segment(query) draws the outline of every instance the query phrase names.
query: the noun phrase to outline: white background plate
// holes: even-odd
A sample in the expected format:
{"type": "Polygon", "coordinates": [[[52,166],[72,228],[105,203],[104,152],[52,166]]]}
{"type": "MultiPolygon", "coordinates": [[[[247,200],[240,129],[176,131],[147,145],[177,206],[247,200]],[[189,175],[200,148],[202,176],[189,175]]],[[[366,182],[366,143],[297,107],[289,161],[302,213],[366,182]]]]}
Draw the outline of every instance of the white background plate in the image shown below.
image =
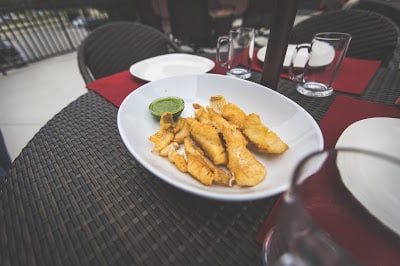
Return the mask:
{"type": "Polygon", "coordinates": [[[200,74],[205,73],[209,71],[214,68],[215,63],[210,59],[194,55],[179,53],[173,53],[171,54],[162,55],[143,60],[132,65],[129,70],[132,75],[146,81],[152,81],[168,77],[180,75],[195,74],[200,74]]]}
{"type": "Polygon", "coordinates": [[[179,76],[148,83],[131,93],[122,103],[118,112],[118,128],[123,141],[127,148],[140,163],[155,175],[167,182],[179,188],[192,193],[209,198],[231,201],[240,201],[258,199],[276,194],[287,189],[294,168],[298,161],[307,154],[317,150],[321,150],[323,146],[322,134],[314,119],[301,107],[286,97],[272,90],[252,82],[222,75],[210,74],[179,76]],[[257,157],[267,168],[267,178],[256,186],[248,188],[232,187],[224,187],[216,185],[204,186],[189,175],[180,172],[166,159],[151,152],[153,144],[147,139],[159,129],[159,122],[154,119],[148,109],[149,104],[156,98],[168,96],[179,96],[185,100],[185,108],[181,117],[194,116],[192,104],[197,103],[207,106],[210,96],[223,94],[228,101],[235,103],[247,113],[253,112],[259,114],[263,122],[278,134],[291,147],[283,154],[278,156],[266,155],[257,155],[257,157]]]}
{"type": "MultiPolygon", "coordinates": [[[[348,154],[339,154],[338,163],[344,184],[361,203],[376,217],[393,230],[400,235],[400,195],[399,191],[400,185],[400,166],[392,167],[376,159],[370,160],[364,157],[354,157],[350,159],[348,154]]],[[[360,120],[351,125],[342,133],[335,147],[350,147],[375,151],[393,156],[400,159],[400,119],[383,117],[360,120]]]]}
{"type": "MultiPolygon", "coordinates": [[[[316,49],[319,56],[315,56],[310,60],[309,65],[312,67],[321,67],[329,64],[333,60],[334,56],[334,50],[329,46],[324,43],[320,43],[316,49]]],[[[300,49],[294,62],[294,68],[304,68],[308,55],[307,49],[300,49]]],[[[289,44],[286,53],[284,60],[283,67],[288,68],[290,65],[292,55],[296,48],[296,45],[292,44],[289,44]]],[[[257,59],[264,63],[266,51],[266,46],[260,48],[257,54],[257,59]]]]}

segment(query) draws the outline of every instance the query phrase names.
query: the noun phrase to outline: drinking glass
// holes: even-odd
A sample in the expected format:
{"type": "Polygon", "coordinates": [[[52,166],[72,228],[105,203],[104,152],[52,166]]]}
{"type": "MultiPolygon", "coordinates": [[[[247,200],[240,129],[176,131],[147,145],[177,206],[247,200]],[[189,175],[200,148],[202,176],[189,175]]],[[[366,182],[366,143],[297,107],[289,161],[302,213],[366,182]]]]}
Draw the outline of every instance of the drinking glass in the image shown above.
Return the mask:
{"type": "Polygon", "coordinates": [[[315,97],[325,97],[331,95],[333,92],[333,86],[349,46],[351,39],[351,35],[346,33],[334,32],[315,33],[311,44],[299,44],[294,51],[289,69],[290,78],[298,82],[297,87],[297,91],[305,95],[315,97]],[[308,56],[304,68],[305,69],[297,68],[295,64],[300,50],[304,49],[308,51],[308,56]]]}
{"type": "MultiPolygon", "coordinates": [[[[338,149],[320,151],[309,155],[298,164],[292,177],[290,187],[283,195],[279,214],[275,225],[267,233],[263,244],[262,257],[264,265],[361,265],[379,259],[377,255],[383,250],[393,250],[397,252],[400,245],[400,198],[398,190],[400,186],[400,158],[376,152],[350,148],[336,148],[338,149]]],[[[380,260],[371,264],[380,264],[380,260]]]]}
{"type": "Polygon", "coordinates": [[[253,58],[255,37],[255,29],[246,27],[242,27],[237,29],[231,30],[227,36],[220,36],[217,41],[216,60],[219,65],[227,70],[226,75],[232,76],[243,79],[247,79],[251,77],[251,66],[253,58]],[[222,60],[223,49],[226,43],[228,47],[227,50],[227,60],[222,60]]]}

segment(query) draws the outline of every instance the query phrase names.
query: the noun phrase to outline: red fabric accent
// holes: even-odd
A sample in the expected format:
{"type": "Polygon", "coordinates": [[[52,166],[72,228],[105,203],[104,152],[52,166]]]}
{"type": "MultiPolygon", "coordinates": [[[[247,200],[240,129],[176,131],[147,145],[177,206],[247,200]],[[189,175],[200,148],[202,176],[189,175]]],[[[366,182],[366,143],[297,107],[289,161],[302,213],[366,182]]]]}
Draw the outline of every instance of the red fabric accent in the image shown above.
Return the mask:
{"type": "MultiPolygon", "coordinates": [[[[342,66],[339,72],[336,80],[333,85],[334,90],[337,91],[354,94],[357,95],[361,95],[364,91],[380,66],[381,61],[372,60],[368,60],[358,59],[346,57],[343,62],[342,66]]],[[[285,72],[281,74],[281,78],[289,79],[288,74],[289,73],[285,72]]]]}
{"type": "Polygon", "coordinates": [[[334,90],[344,92],[361,95],[364,91],[380,66],[381,61],[367,60],[351,58],[345,58],[337,78],[333,86],[334,90]]]}
{"type": "MultiPolygon", "coordinates": [[[[322,227],[327,228],[328,233],[334,235],[339,243],[346,248],[365,265],[397,265],[400,260],[400,242],[398,237],[388,230],[376,231],[374,225],[375,221],[367,220],[360,221],[355,215],[355,213],[366,213],[360,208],[347,208],[351,202],[341,197],[336,197],[332,190],[336,186],[332,181],[336,178],[322,178],[323,175],[316,174],[307,180],[305,195],[304,200],[306,207],[311,215],[322,227]],[[335,222],[344,219],[346,222],[346,228],[341,227],[335,222]]],[[[351,124],[362,119],[373,117],[389,117],[400,118],[400,111],[397,107],[382,104],[364,101],[344,96],[338,95],[325,116],[320,123],[320,127],[322,131],[325,143],[325,148],[333,148],[342,132],[351,124]]],[[[278,215],[282,199],[281,195],[274,206],[261,228],[257,236],[257,241],[261,244],[265,235],[275,223],[278,215]]],[[[334,176],[334,171],[330,172],[334,176]]]]}
{"type": "MultiPolygon", "coordinates": [[[[137,78],[133,77],[128,70],[126,70],[94,81],[88,84],[87,88],[92,90],[96,92],[113,104],[118,107],[119,107],[125,98],[133,91],[148,82],[137,78]]],[[[210,73],[217,74],[225,74],[226,72],[223,68],[216,65],[210,73]]]]}
{"type": "Polygon", "coordinates": [[[93,90],[112,103],[116,106],[119,107],[125,98],[127,96],[133,91],[146,83],[147,82],[136,78],[132,76],[128,70],[126,70],[94,81],[88,84],[86,88],[93,90]]]}
{"type": "MultiPolygon", "coordinates": [[[[335,91],[344,92],[359,95],[361,95],[364,91],[380,66],[382,61],[372,60],[368,60],[358,59],[347,57],[344,60],[335,82],[333,86],[335,91]]],[[[261,73],[263,70],[263,63],[257,59],[257,55],[258,49],[254,53],[254,58],[252,62],[252,68],[253,70],[261,73]]],[[[281,78],[289,79],[287,69],[283,67],[282,71],[281,78]]]]}
{"type": "MultiPolygon", "coordinates": [[[[334,90],[356,94],[362,94],[364,90],[376,72],[380,65],[380,61],[360,60],[362,59],[345,58],[340,72],[334,86],[334,90]]],[[[87,88],[97,92],[98,93],[119,108],[120,105],[127,95],[147,82],[134,77],[126,70],[94,81],[88,84],[87,88]]],[[[262,63],[256,59],[257,49],[254,53],[254,59],[252,62],[252,69],[255,71],[262,72],[262,63]]],[[[226,70],[216,63],[214,69],[210,71],[210,73],[226,75],[226,70]]],[[[282,73],[281,78],[288,78],[287,73],[282,73]]]]}

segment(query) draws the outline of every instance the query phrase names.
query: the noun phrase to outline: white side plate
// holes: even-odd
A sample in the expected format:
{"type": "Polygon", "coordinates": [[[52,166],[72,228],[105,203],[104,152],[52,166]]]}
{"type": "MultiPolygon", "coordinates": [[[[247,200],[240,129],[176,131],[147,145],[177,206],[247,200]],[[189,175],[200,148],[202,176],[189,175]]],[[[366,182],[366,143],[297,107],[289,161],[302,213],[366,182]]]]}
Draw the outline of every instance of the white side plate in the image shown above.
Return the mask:
{"type": "Polygon", "coordinates": [[[231,201],[241,201],[258,199],[277,194],[287,189],[294,169],[299,160],[308,154],[323,148],[323,140],[321,131],[314,119],[299,105],[282,95],[261,85],[248,81],[222,75],[212,74],[203,74],[172,77],[148,83],[131,93],[122,103],[118,112],[118,128],[124,143],[133,156],[146,168],[155,175],[170,184],[188,192],[208,198],[231,201]],[[203,185],[189,175],[181,172],[165,158],[151,152],[153,144],[147,139],[159,130],[159,122],[153,118],[148,109],[150,103],[156,98],[168,96],[178,96],[185,100],[185,108],[181,117],[194,117],[193,103],[198,103],[204,106],[208,105],[210,96],[223,94],[228,101],[235,103],[247,113],[253,112],[260,115],[262,121],[280,136],[289,145],[289,149],[283,154],[277,156],[256,154],[257,159],[261,161],[267,168],[267,177],[257,186],[247,188],[235,187],[225,187],[216,185],[208,186],[203,185]]]}
{"type": "Polygon", "coordinates": [[[212,60],[199,56],[187,54],[179,53],[170,54],[162,55],[143,60],[132,65],[129,70],[132,75],[146,81],[152,81],[168,77],[180,75],[196,74],[200,74],[205,73],[209,71],[214,68],[215,64],[212,60]]]}
{"type": "MultiPolygon", "coordinates": [[[[350,161],[349,154],[339,154],[337,163],[345,185],[357,199],[369,212],[395,232],[400,235],[400,195],[399,191],[400,185],[400,166],[386,163],[377,159],[373,160],[362,156],[354,156],[350,161]]],[[[390,155],[396,158],[400,159],[400,119],[382,117],[361,120],[350,125],[342,134],[337,142],[336,147],[348,147],[370,150],[390,155]]]]}

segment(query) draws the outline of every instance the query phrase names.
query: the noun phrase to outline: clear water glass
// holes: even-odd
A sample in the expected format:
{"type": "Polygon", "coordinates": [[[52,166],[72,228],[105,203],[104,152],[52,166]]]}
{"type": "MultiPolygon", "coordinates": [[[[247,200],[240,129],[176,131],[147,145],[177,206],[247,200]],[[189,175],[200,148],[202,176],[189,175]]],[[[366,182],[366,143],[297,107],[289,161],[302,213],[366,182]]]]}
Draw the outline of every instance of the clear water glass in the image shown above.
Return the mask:
{"type": "Polygon", "coordinates": [[[262,257],[264,265],[363,265],[368,257],[374,259],[375,244],[374,239],[378,239],[378,243],[389,243],[400,247],[400,216],[398,212],[400,204],[399,188],[400,180],[400,158],[371,151],[348,148],[339,148],[314,153],[308,156],[299,163],[292,177],[290,186],[283,196],[279,214],[275,225],[267,233],[263,244],[262,257]],[[365,244],[369,245],[364,251],[365,244]],[[354,228],[358,233],[353,232],[354,228]],[[359,234],[364,231],[364,235],[359,234]]]}

